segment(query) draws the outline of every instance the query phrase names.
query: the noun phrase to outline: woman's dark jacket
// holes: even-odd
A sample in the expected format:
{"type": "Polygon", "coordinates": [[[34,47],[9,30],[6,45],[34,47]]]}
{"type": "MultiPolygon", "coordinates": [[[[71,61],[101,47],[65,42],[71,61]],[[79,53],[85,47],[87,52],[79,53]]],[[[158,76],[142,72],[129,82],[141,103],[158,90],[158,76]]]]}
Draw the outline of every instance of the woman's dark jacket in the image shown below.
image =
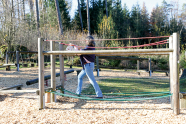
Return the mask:
{"type": "MultiPolygon", "coordinates": [[[[84,63],[86,63],[85,59],[82,57],[85,57],[88,61],[93,62],[95,62],[95,54],[90,54],[86,55],[80,55],[80,58],[81,64],[84,70],[84,63]]],[[[91,47],[93,46],[86,46],[85,49],[81,49],[84,50],[94,50],[96,49],[91,47]]]]}

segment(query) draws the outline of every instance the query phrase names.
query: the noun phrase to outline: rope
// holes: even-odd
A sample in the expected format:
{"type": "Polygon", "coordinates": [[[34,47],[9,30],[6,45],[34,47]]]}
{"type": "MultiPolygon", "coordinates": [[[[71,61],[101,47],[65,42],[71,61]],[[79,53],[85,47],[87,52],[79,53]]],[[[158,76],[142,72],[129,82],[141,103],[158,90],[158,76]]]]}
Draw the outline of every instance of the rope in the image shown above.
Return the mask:
{"type": "MultiPolygon", "coordinates": [[[[116,40],[114,41],[119,40],[131,40],[144,39],[150,39],[163,38],[167,38],[171,36],[158,36],[156,37],[146,37],[132,38],[126,38],[112,39],[94,39],[94,41],[105,41],[116,40]]],[[[74,41],[85,41],[85,39],[83,40],[43,40],[46,41],[56,41],[60,42],[67,41],[71,42],[74,41]]]]}
{"type": "Polygon", "coordinates": [[[154,97],[144,98],[130,99],[116,99],[108,98],[100,99],[96,98],[84,97],[86,96],[80,97],[71,95],[60,93],[55,91],[51,91],[49,92],[54,94],[63,96],[73,98],[79,99],[90,100],[106,101],[134,101],[149,100],[156,99],[168,97],[172,95],[173,94],[169,94],[161,96],[154,97]]]}
{"type": "MultiPolygon", "coordinates": [[[[64,89],[59,88],[56,90],[61,90],[67,92],[71,94],[72,94],[74,95],[70,95],[61,93],[54,91],[46,91],[48,92],[63,96],[68,97],[79,99],[89,100],[93,100],[108,101],[133,101],[148,100],[162,98],[168,97],[172,95],[172,94],[169,93],[171,92],[141,92],[137,93],[138,94],[144,94],[142,95],[135,95],[123,96],[119,97],[105,98],[104,99],[92,98],[82,95],[80,96],[82,97],[77,96],[78,95],[74,93],[64,89]],[[130,97],[137,97],[148,96],[155,95],[159,95],[161,94],[165,94],[165,95],[153,97],[144,98],[130,99],[125,99],[123,98],[130,97]],[[74,96],[75,94],[76,96],[74,96]]],[[[136,94],[136,93],[108,93],[103,95],[119,95],[117,94],[122,95],[120,94],[124,95],[131,94],[136,94]]]]}
{"type": "MultiPolygon", "coordinates": [[[[118,47],[88,47],[91,48],[100,48],[105,49],[118,48],[135,48],[139,47],[152,46],[161,44],[165,44],[169,42],[165,42],[168,40],[162,40],[164,41],[159,41],[154,43],[144,44],[145,45],[132,46],[118,47]]],[[[69,44],[62,43],[60,44],[67,45],[71,45],[69,44]]],[[[76,46],[79,47],[86,47],[84,46],[76,46]]]]}

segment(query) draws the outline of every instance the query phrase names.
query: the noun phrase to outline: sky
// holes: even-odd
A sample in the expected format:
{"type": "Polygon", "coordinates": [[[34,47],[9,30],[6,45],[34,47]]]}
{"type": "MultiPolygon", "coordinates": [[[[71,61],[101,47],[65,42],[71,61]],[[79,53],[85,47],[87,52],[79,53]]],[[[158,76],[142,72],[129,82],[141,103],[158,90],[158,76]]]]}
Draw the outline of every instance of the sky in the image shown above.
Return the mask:
{"type": "MultiPolygon", "coordinates": [[[[157,6],[155,5],[159,5],[159,6],[161,5],[163,0],[121,0],[122,4],[122,8],[123,7],[125,2],[127,6],[130,11],[133,5],[136,5],[137,1],[142,9],[143,3],[144,1],[146,6],[146,7],[149,13],[150,14],[153,8],[157,6]]],[[[78,5],[77,0],[72,0],[72,7],[70,11],[69,10],[71,18],[73,18],[76,10],[78,9],[78,5]]],[[[167,0],[165,1],[169,4],[170,3],[172,3],[172,1],[178,1],[179,5],[179,7],[181,10],[183,3],[186,3],[186,0],[167,0]]]]}

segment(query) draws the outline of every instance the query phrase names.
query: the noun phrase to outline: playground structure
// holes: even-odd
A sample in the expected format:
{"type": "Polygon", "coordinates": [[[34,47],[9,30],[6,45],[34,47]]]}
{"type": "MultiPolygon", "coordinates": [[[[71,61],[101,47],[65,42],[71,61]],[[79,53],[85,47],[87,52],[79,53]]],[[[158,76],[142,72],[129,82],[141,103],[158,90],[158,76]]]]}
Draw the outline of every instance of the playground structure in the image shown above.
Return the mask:
{"type": "MultiPolygon", "coordinates": [[[[55,62],[54,55],[60,55],[60,74],[61,72],[60,79],[63,90],[64,88],[64,56],[67,55],[87,54],[94,54],[97,56],[118,56],[137,55],[169,55],[170,69],[170,92],[172,93],[171,102],[171,106],[173,107],[173,111],[176,115],[180,113],[179,96],[179,60],[178,62],[179,54],[179,37],[178,33],[173,33],[173,35],[169,37],[169,49],[140,49],[120,50],[100,50],[90,51],[62,51],[63,49],[63,44],[59,44],[59,51],[54,51],[54,45],[55,39],[54,41],[50,41],[50,50],[52,51],[43,51],[43,45],[44,39],[42,38],[38,38],[38,54],[39,62],[38,60],[39,68],[39,109],[43,109],[45,107],[44,82],[44,64],[43,66],[44,59],[44,55],[51,55],[51,89],[56,92],[55,77],[55,62]]],[[[55,102],[55,94],[51,94],[51,102],[55,102]]]]}
{"type": "MultiPolygon", "coordinates": [[[[34,51],[9,51],[11,52],[6,52],[6,60],[4,65],[2,66],[7,66],[7,70],[6,68],[7,71],[10,70],[10,66],[15,66],[18,68],[15,70],[19,71],[20,63],[19,65],[20,58],[20,54],[38,54],[38,52],[34,51]],[[9,60],[9,54],[16,54],[16,64],[9,64],[8,58],[9,60]]],[[[22,56],[21,57],[22,59],[22,56]]]]}

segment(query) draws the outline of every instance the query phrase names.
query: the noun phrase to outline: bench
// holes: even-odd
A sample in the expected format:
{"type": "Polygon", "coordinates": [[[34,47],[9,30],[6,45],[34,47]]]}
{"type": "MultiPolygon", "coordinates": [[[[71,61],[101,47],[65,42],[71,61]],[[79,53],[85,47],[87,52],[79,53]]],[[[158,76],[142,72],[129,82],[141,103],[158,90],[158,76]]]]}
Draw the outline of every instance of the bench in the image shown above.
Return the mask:
{"type": "Polygon", "coordinates": [[[7,90],[11,89],[16,88],[16,90],[21,90],[23,85],[21,84],[19,85],[17,85],[5,88],[1,89],[2,90],[7,90]]]}
{"type": "MultiPolygon", "coordinates": [[[[40,78],[35,78],[37,79],[30,80],[26,82],[26,85],[31,85],[37,83],[38,83],[39,79],[40,78]]],[[[74,72],[74,70],[67,70],[69,71],[64,71],[64,74],[68,74],[74,72]]],[[[48,76],[44,76],[44,80],[46,80],[51,79],[51,75],[46,75],[48,76]]],[[[60,73],[56,73],[56,77],[59,77],[60,75],[60,73]]]]}
{"type": "Polygon", "coordinates": [[[155,72],[161,72],[165,73],[166,76],[169,76],[169,70],[153,70],[152,73],[155,72]]]}
{"type": "Polygon", "coordinates": [[[6,67],[6,71],[10,71],[10,66],[16,66],[16,64],[4,64],[0,66],[0,68],[6,67]]]}
{"type": "Polygon", "coordinates": [[[141,73],[148,72],[149,74],[149,71],[147,70],[137,70],[136,72],[137,72],[139,76],[140,74],[141,73]]]}

